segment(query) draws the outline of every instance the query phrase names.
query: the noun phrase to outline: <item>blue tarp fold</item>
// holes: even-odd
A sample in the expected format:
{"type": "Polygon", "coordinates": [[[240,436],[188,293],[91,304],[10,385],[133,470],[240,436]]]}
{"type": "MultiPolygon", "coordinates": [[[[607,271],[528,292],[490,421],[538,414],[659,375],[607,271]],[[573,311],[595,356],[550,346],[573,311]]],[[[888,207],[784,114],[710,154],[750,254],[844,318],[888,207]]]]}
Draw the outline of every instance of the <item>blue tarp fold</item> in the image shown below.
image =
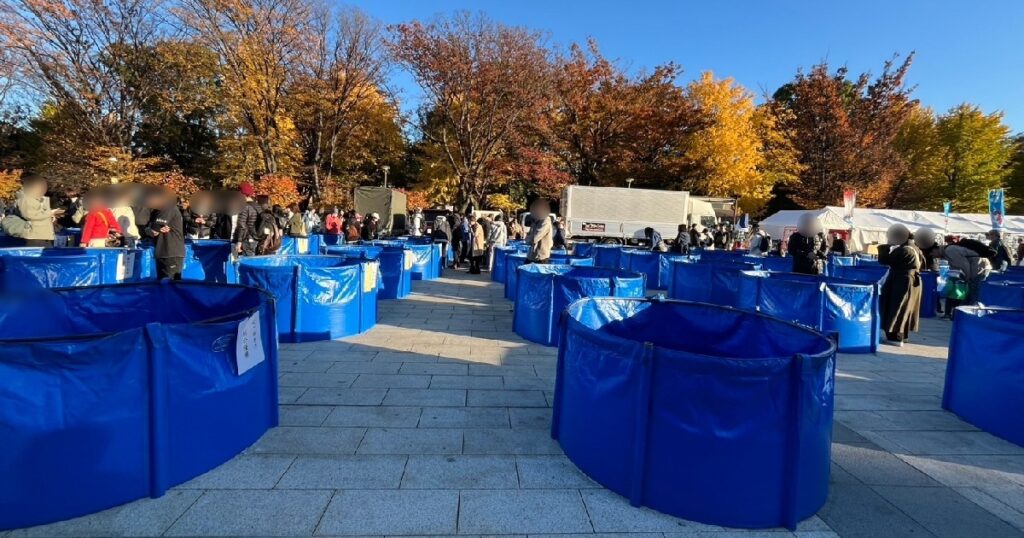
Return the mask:
{"type": "Polygon", "coordinates": [[[36,525],[83,515],[147,496],[158,497],[167,490],[225,462],[257,440],[269,428],[277,425],[277,341],[274,330],[272,297],[253,288],[192,283],[155,283],[45,290],[0,299],[0,380],[0,439],[0,530],[36,525]],[[238,376],[234,343],[241,321],[255,315],[266,360],[238,376]],[[35,323],[10,323],[14,319],[34,319],[35,323]]]}
{"type": "Polygon", "coordinates": [[[794,530],[799,521],[816,513],[827,499],[834,397],[835,345],[819,333],[766,316],[704,304],[671,301],[610,299],[584,299],[571,305],[563,319],[556,380],[552,433],[570,460],[595,481],[632,501],[678,517],[709,524],[753,528],[787,527],[794,530]]]}
{"type": "MultiPolygon", "coordinates": [[[[504,295],[506,299],[514,301],[516,292],[517,280],[517,269],[526,263],[526,253],[514,253],[506,255],[505,268],[505,280],[504,295]]],[[[594,258],[573,256],[564,253],[564,251],[560,253],[552,252],[550,260],[550,264],[580,266],[594,266],[594,258]]]]}
{"type": "Polygon", "coordinates": [[[558,344],[557,324],[561,314],[568,305],[583,297],[611,296],[620,297],[645,297],[645,276],[639,273],[607,268],[563,265],[524,265],[518,269],[517,292],[514,309],[513,327],[515,332],[528,340],[553,347],[558,344]]]}
{"type": "Polygon", "coordinates": [[[998,281],[984,282],[980,288],[979,302],[985,306],[994,306],[1019,309],[1024,309],[1024,277],[1019,281],[1004,280],[998,281]]]}
{"type": "Polygon", "coordinates": [[[377,296],[382,299],[401,299],[407,297],[411,292],[411,271],[414,264],[414,255],[412,251],[404,247],[361,245],[352,245],[348,246],[332,246],[324,248],[325,254],[344,258],[376,260],[380,262],[380,269],[382,277],[382,285],[377,296]]]}
{"type": "Polygon", "coordinates": [[[748,263],[724,261],[702,261],[698,262],[672,261],[668,293],[669,298],[728,306],[739,307],[741,298],[738,293],[741,271],[757,269],[756,265],[748,263]]]}
{"type": "Polygon", "coordinates": [[[364,332],[375,326],[377,313],[376,302],[380,281],[379,262],[370,260],[348,259],[333,256],[262,256],[241,259],[238,268],[239,279],[242,284],[251,285],[269,292],[277,299],[277,328],[281,341],[298,342],[339,338],[364,332]]]}

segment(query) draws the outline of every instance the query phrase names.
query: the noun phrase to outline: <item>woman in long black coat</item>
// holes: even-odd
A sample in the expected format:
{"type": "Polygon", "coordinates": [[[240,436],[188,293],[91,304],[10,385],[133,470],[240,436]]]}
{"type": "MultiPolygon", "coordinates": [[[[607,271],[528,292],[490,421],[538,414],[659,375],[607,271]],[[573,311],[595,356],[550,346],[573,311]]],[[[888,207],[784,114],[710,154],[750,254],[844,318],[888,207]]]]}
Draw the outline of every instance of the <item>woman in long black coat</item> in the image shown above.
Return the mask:
{"type": "Polygon", "coordinates": [[[923,287],[920,274],[924,261],[924,256],[911,240],[911,234],[905,226],[899,224],[891,226],[887,233],[888,245],[879,246],[878,259],[880,263],[889,267],[889,273],[881,290],[880,306],[882,319],[882,328],[889,343],[901,346],[908,338],[910,333],[918,330],[923,287]]]}

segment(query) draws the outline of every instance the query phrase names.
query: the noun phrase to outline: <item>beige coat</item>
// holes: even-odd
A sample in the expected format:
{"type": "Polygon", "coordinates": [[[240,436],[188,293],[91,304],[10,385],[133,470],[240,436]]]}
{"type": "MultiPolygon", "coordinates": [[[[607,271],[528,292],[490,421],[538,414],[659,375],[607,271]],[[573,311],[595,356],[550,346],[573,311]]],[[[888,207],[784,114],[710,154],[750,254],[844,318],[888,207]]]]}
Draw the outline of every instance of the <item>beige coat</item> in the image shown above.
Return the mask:
{"type": "Polygon", "coordinates": [[[483,256],[486,251],[486,240],[482,226],[478,223],[473,223],[471,226],[472,240],[472,256],[483,256]]]}
{"type": "Polygon", "coordinates": [[[526,238],[526,242],[529,247],[527,259],[532,262],[548,260],[550,257],[553,244],[553,227],[550,218],[543,219],[534,221],[529,233],[526,238]]]}
{"type": "Polygon", "coordinates": [[[23,190],[17,194],[16,205],[21,218],[27,222],[29,226],[24,235],[23,239],[30,240],[54,240],[53,215],[48,197],[26,197],[23,190]]]}

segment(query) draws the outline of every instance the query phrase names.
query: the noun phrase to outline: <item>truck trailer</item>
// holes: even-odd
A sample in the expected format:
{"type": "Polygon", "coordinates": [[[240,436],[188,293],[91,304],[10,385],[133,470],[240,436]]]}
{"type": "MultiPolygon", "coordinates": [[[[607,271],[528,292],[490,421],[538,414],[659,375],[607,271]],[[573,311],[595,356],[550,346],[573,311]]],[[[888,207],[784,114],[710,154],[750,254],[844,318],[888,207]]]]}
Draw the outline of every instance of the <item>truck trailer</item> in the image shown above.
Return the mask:
{"type": "Polygon", "coordinates": [[[715,213],[710,204],[692,198],[687,191],[668,191],[632,188],[573,186],[565,187],[562,195],[560,211],[565,220],[568,232],[574,240],[585,240],[613,244],[635,244],[645,241],[645,228],[651,227],[666,239],[675,238],[679,224],[697,224],[700,229],[714,223],[715,213]]]}

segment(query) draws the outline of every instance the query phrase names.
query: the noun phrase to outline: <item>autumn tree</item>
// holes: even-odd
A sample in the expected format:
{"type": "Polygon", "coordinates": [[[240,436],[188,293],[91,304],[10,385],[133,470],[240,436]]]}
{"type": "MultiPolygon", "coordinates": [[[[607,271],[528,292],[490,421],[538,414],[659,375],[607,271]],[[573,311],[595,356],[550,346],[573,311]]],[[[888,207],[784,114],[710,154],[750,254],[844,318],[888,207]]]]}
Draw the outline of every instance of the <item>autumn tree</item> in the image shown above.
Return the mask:
{"type": "Polygon", "coordinates": [[[299,192],[297,184],[292,177],[281,175],[270,174],[260,177],[254,184],[256,195],[265,195],[269,197],[272,204],[279,205],[283,207],[297,204],[302,201],[302,197],[299,192]]]}
{"type": "Polygon", "coordinates": [[[253,151],[244,146],[251,144],[259,156],[259,172],[270,174],[293,171],[299,167],[298,133],[286,110],[287,90],[298,72],[298,66],[309,50],[310,37],[313,33],[314,8],[309,0],[181,0],[176,11],[180,20],[196,41],[205,45],[215,52],[220,59],[224,97],[230,119],[225,133],[235,137],[235,143],[226,148],[230,155],[229,165],[251,169],[253,151]]]}
{"type": "Polygon", "coordinates": [[[1024,133],[1020,133],[1012,138],[1013,151],[1014,155],[1009,166],[1010,172],[1006,184],[1008,191],[1009,212],[1017,215],[1024,213],[1024,133]]]}
{"type": "Polygon", "coordinates": [[[11,202],[15,199],[16,193],[21,189],[21,180],[22,170],[16,169],[12,170],[0,170],[0,202],[5,203],[11,202]]]}
{"type": "Polygon", "coordinates": [[[900,129],[894,144],[903,165],[892,186],[886,207],[907,209],[938,210],[945,199],[944,180],[942,176],[943,163],[945,156],[945,147],[939,138],[937,119],[933,111],[929,108],[919,106],[914,108],[900,129]]]}
{"type": "Polygon", "coordinates": [[[301,137],[305,162],[311,174],[311,192],[318,198],[325,183],[330,183],[339,172],[349,180],[357,179],[361,168],[376,169],[387,162],[379,159],[397,156],[386,146],[401,142],[397,105],[390,100],[383,89],[388,67],[382,25],[357,9],[349,8],[334,12],[324,6],[313,18],[310,51],[300,64],[301,70],[290,90],[290,106],[301,137]]]}
{"type": "Polygon", "coordinates": [[[551,89],[550,54],[539,34],[522,28],[506,26],[488,19],[463,12],[428,23],[414,22],[395,26],[391,48],[394,56],[413,76],[424,92],[424,101],[420,111],[420,130],[424,138],[438,147],[457,179],[457,200],[460,205],[478,205],[495,181],[495,172],[509,148],[510,139],[540,117],[551,89]]]}
{"type": "Polygon", "coordinates": [[[940,174],[943,181],[942,190],[947,200],[952,200],[959,211],[986,211],[989,190],[1003,187],[1004,183],[1010,176],[1010,165],[1014,150],[1009,128],[1002,121],[1002,113],[985,114],[979,107],[968,104],[961,104],[939,117],[936,126],[938,143],[943,147],[940,166],[940,174]]]}
{"type": "Polygon", "coordinates": [[[771,121],[766,117],[760,117],[750,92],[738,85],[730,78],[716,80],[710,72],[706,72],[686,87],[686,96],[697,111],[700,126],[686,139],[685,153],[688,164],[684,184],[690,190],[713,196],[738,197],[741,209],[755,213],[766,203],[778,178],[764,173],[766,156],[761,135],[774,127],[763,122],[771,121]]]}
{"type": "Polygon", "coordinates": [[[901,127],[916,104],[911,98],[912,88],[906,86],[905,79],[913,57],[912,53],[903,62],[887,61],[881,74],[873,80],[868,72],[851,79],[845,66],[832,73],[827,63],[816,65],[808,73],[798,72],[795,80],[779,89],[774,96],[775,102],[790,113],[782,127],[794,134],[794,146],[799,150],[803,170],[788,195],[807,208],[840,203],[844,189],[851,188],[859,190],[859,202],[868,205],[884,205],[889,198],[893,183],[902,170],[902,162],[893,143],[901,127]]]}

